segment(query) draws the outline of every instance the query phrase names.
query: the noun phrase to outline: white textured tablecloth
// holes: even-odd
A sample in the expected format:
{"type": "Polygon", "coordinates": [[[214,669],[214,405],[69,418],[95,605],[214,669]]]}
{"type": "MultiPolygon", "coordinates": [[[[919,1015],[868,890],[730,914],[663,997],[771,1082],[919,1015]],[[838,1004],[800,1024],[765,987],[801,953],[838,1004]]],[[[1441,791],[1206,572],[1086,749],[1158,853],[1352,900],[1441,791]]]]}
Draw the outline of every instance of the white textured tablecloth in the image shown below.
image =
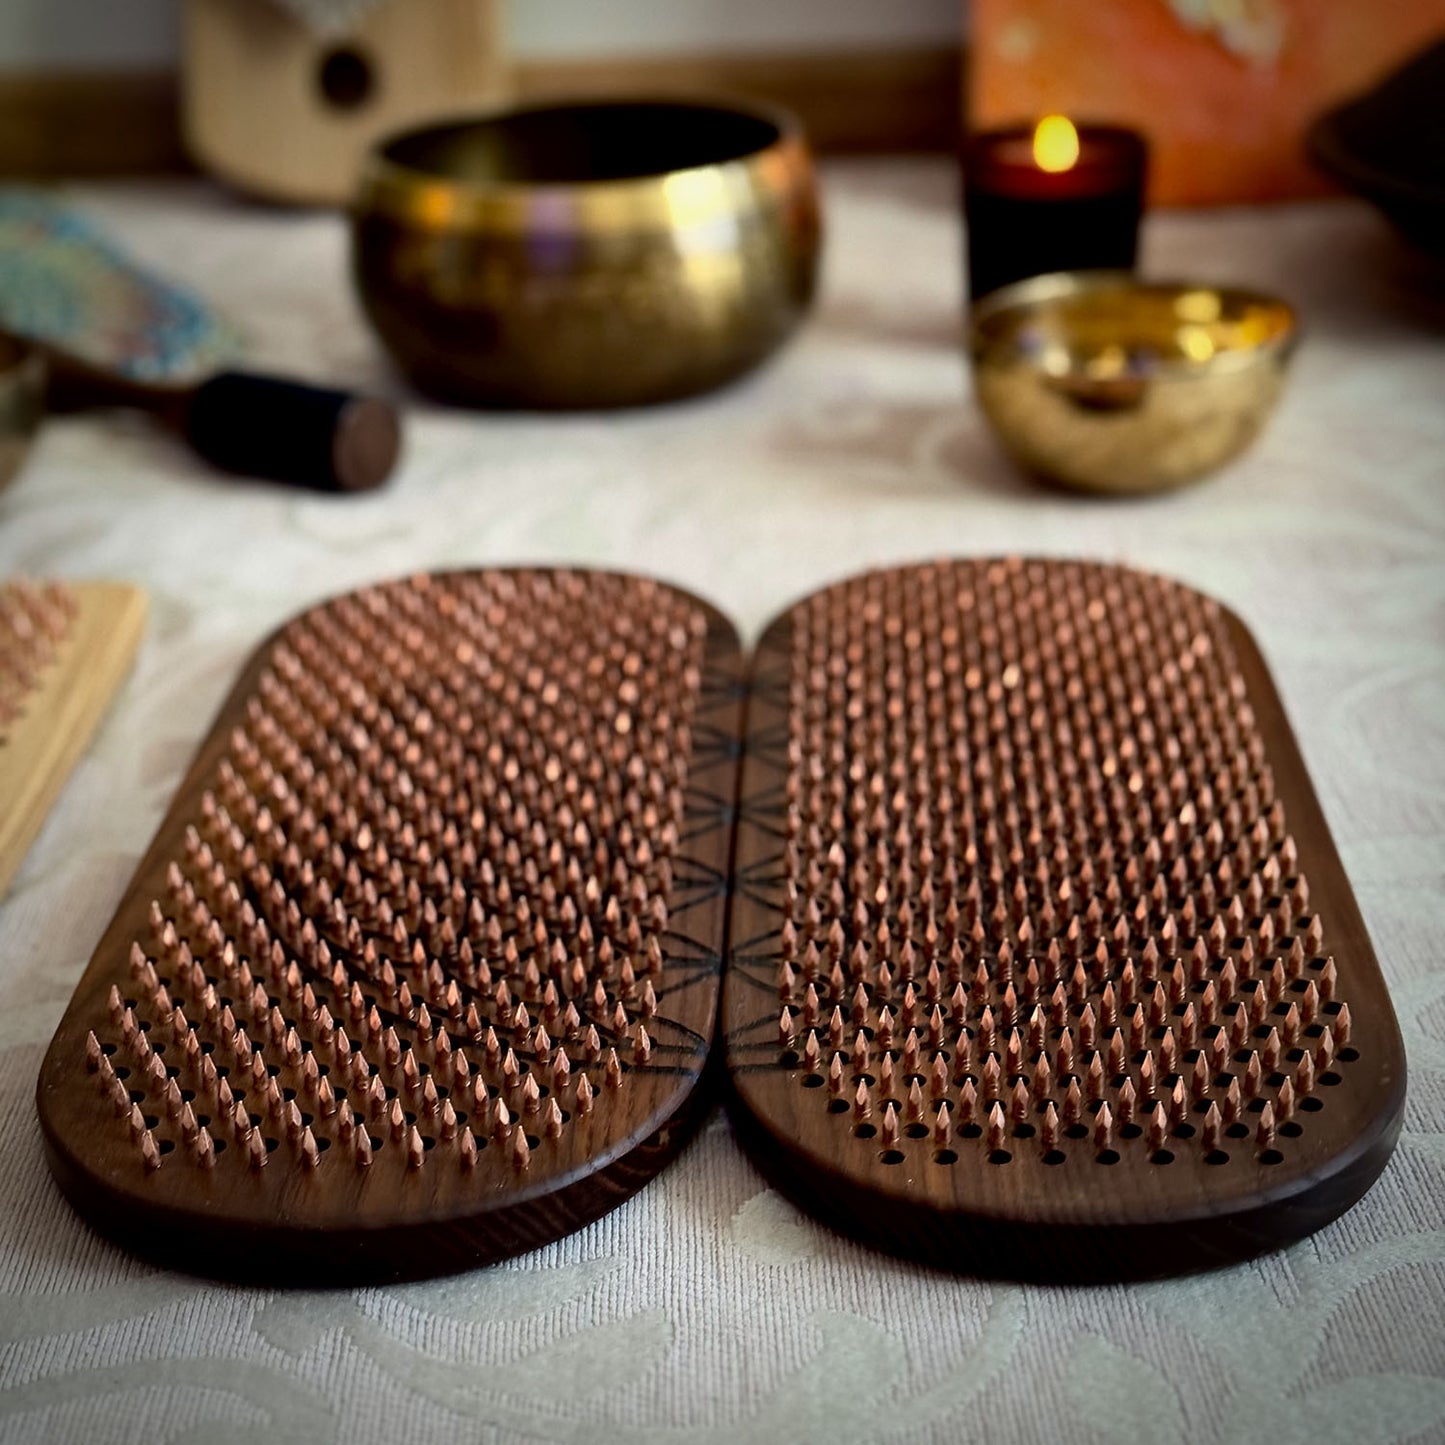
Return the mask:
{"type": "MultiPolygon", "coordinates": [[[[1147,502],[1099,502],[1036,490],[1001,459],[970,400],[958,335],[959,234],[947,167],[906,160],[840,165],[826,176],[830,250],[817,315],[775,364],[721,395],[642,414],[568,418],[477,416],[412,405],[406,466],[384,494],[336,502],[216,478],[140,422],[113,417],[50,423],[23,477],[0,497],[0,573],[131,579],[150,590],[154,615],[137,667],[0,910],[0,1438],[64,1442],[597,1441],[1126,1441],[1353,1442],[1445,1439],[1445,365],[1442,279],[1402,251],[1372,214],[1351,202],[1152,219],[1146,247],[1150,270],[1276,288],[1301,307],[1307,335],[1280,415],[1246,460],[1198,488],[1147,502]],[[794,597],[873,563],[1010,551],[1101,556],[1171,573],[1219,596],[1250,622],[1274,671],[1392,988],[1412,1070],[1403,1141],[1378,1186],[1344,1219],[1281,1255],[1201,1277],[1136,1287],[1052,1289],[981,1283],[885,1260],[814,1225],[764,1185],[717,1114],[673,1167],[606,1219],[556,1245],[495,1268],[422,1284],[322,1294],[233,1289],[159,1271],[94,1238],[63,1202],[43,1166],[33,1083],[52,1029],[174,787],[243,659],[275,623],[325,593],[421,567],[556,560],[649,571],[706,594],[750,636],[794,597]]],[[[255,364],[395,388],[348,295],[340,221],[249,208],[199,184],[78,189],[80,199],[139,255],[203,290],[247,328],[255,364]]]]}

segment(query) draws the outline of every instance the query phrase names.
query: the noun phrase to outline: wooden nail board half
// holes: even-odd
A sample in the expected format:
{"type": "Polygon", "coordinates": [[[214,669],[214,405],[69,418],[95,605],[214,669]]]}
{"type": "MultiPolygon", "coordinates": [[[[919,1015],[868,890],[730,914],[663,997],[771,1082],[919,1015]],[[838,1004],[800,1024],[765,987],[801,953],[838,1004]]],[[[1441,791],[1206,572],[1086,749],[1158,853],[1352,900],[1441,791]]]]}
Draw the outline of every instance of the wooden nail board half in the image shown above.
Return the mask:
{"type": "Polygon", "coordinates": [[[1400,1127],[1406,1074],[1398,1028],[1365,929],[1273,685],[1247,629],[1225,608],[1181,585],[1116,566],[1011,560],[937,564],[868,574],[809,596],[768,629],[753,663],[722,1025],[739,1131],[769,1173],[811,1211],[841,1229],[897,1253],[989,1274],[1065,1280],[1155,1276],[1246,1257],[1311,1232],[1353,1205],[1384,1168],[1400,1127]]]}
{"type": "Polygon", "coordinates": [[[422,576],[342,596],[294,619],[257,652],[224,707],[76,991],[43,1064],[37,1099],[51,1166],[71,1202],[100,1230],[162,1262],[212,1275],[296,1283],[423,1275],[493,1260],[557,1238],[619,1204],[677,1152],[695,1101],[716,1018],[740,716],[739,653],[731,626],[702,602],[656,582],[604,573],[522,570],[422,576]]]}

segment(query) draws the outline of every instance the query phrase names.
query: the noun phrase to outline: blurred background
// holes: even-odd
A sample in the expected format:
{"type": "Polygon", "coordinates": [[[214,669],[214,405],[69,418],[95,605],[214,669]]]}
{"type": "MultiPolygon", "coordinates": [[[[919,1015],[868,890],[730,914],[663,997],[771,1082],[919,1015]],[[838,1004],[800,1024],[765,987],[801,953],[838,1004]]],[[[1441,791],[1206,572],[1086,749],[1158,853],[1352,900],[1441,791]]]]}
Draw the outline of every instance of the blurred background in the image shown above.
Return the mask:
{"type": "MultiPolygon", "coordinates": [[[[225,94],[207,94],[207,57],[219,46],[232,81],[248,63],[282,68],[298,93],[336,51],[351,50],[372,73],[369,95],[332,106],[331,124],[357,119],[366,131],[377,129],[365,116],[406,77],[382,76],[382,55],[400,23],[446,35],[445,66],[471,66],[468,88],[481,99],[586,91],[618,93],[661,88],[722,89],[766,96],[796,109],[815,143],[830,150],[939,148],[951,145],[956,131],[961,26],[958,0],[793,0],[785,5],[769,0],[616,0],[601,6],[589,0],[387,0],[380,4],[324,0],[288,9],[265,0],[126,0],[8,0],[0,9],[0,172],[93,174],[173,169],[187,164],[179,123],[182,62],[201,66],[192,106],[226,105],[225,94]]],[[[436,92],[436,77],[414,62],[414,80],[436,92]]]]}
{"type": "Polygon", "coordinates": [[[171,172],[202,165],[244,189],[275,200],[345,200],[358,156],[380,133],[442,113],[545,96],[711,90],[769,99],[795,110],[815,148],[825,153],[949,150],[955,145],[961,115],[975,128],[1032,118],[1052,110],[1133,125],[1147,132],[1152,152],[1150,199],[1156,203],[1210,203],[1317,194],[1328,188],[1301,145],[1310,122],[1334,104],[1369,87],[1445,31],[1443,0],[1397,0],[1363,7],[1350,0],[965,0],[610,0],[126,0],[9,0],[0,10],[0,175],[77,176],[171,172]]]}

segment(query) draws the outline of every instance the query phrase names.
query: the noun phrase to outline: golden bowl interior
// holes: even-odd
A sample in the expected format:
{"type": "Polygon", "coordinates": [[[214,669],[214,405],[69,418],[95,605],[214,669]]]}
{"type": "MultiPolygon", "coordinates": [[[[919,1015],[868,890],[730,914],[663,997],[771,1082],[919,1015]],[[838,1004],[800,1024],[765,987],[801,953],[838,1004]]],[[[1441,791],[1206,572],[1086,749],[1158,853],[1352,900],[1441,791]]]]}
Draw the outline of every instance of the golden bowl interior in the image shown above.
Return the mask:
{"type": "Polygon", "coordinates": [[[1294,334],[1293,309],[1277,298],[1243,290],[1184,284],[1145,283],[1111,273],[1093,280],[1062,276],[1035,278],[987,296],[974,313],[975,353],[1031,363],[1049,375],[1112,380],[1125,376],[1142,377],[1251,365],[1261,350],[1286,343],[1294,334]]]}
{"type": "Polygon", "coordinates": [[[1200,477],[1237,455],[1258,434],[1278,398],[1297,330],[1294,310],[1278,298],[1247,290],[1185,283],[1143,283],[1124,273],[1065,273],[1031,279],[989,294],[973,310],[972,349],[980,402],[1007,447],[1027,466],[1055,481],[1095,490],[1140,491],[1166,488],[1200,477]]]}

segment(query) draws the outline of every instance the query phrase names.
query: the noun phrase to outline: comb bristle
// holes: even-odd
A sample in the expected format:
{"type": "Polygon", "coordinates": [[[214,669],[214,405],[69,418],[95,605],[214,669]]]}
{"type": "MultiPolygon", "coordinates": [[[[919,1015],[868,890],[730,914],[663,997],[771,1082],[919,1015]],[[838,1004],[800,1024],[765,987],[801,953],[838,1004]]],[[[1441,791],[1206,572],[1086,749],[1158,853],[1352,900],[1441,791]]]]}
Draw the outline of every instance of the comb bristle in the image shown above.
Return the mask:
{"type": "Polygon", "coordinates": [[[0,583],[0,746],[4,745],[11,728],[24,712],[28,701],[39,691],[45,672],[56,662],[57,654],[73,630],[78,604],[74,590],[58,582],[37,583],[24,580],[12,580],[0,583]]]}

